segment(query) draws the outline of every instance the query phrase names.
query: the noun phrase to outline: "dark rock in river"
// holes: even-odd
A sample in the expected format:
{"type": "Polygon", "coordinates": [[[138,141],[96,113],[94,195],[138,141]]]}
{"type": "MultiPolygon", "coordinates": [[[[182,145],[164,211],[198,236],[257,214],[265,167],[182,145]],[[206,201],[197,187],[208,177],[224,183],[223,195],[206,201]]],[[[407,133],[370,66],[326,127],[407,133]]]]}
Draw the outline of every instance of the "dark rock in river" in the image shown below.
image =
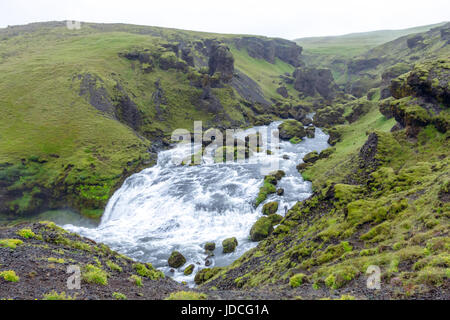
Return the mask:
{"type": "Polygon", "coordinates": [[[230,253],[234,252],[237,246],[238,246],[238,242],[236,238],[235,237],[231,237],[233,238],[230,238],[223,240],[222,244],[223,248],[223,253],[230,253]]]}
{"type": "Polygon", "coordinates": [[[186,259],[185,258],[180,252],[176,251],[174,251],[169,258],[168,261],[169,266],[174,268],[178,268],[182,266],[186,263],[186,259]]]}
{"type": "Polygon", "coordinates": [[[195,266],[196,265],[192,264],[187,267],[186,268],[184,271],[184,275],[186,275],[187,276],[192,274],[195,268],[195,266]]]}
{"type": "Polygon", "coordinates": [[[313,138],[315,137],[315,127],[310,127],[306,128],[306,133],[307,137],[312,139],[313,138]]]}
{"type": "Polygon", "coordinates": [[[206,251],[210,251],[211,252],[215,250],[216,246],[217,245],[213,242],[207,242],[204,247],[204,248],[206,251]]]}
{"type": "Polygon", "coordinates": [[[269,215],[274,214],[277,212],[279,205],[280,204],[276,201],[272,202],[270,202],[264,205],[262,211],[263,214],[265,215],[269,215]]]}

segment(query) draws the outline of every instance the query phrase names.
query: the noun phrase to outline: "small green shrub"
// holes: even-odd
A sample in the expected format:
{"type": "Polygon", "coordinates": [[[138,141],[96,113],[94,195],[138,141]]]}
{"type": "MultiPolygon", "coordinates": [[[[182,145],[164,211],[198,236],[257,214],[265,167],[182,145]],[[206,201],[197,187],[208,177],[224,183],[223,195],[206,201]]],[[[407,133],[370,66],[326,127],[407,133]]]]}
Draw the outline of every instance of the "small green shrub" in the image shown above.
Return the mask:
{"type": "Polygon", "coordinates": [[[165,300],[205,300],[207,299],[207,295],[203,293],[194,292],[190,291],[178,291],[180,292],[171,293],[170,296],[165,300]]]}
{"type": "Polygon", "coordinates": [[[75,298],[69,295],[66,295],[65,291],[58,294],[56,291],[52,291],[44,295],[43,300],[75,300],[75,298]]]}
{"type": "Polygon", "coordinates": [[[145,265],[141,263],[137,263],[133,265],[138,275],[143,276],[141,277],[146,277],[152,280],[157,280],[165,277],[164,273],[162,271],[156,270],[149,262],[145,265]]]}
{"type": "Polygon", "coordinates": [[[85,282],[89,283],[93,283],[101,285],[107,285],[108,283],[108,275],[105,271],[98,267],[90,264],[86,265],[82,274],[82,278],[85,282]]]}
{"type": "Polygon", "coordinates": [[[56,258],[50,257],[47,259],[48,261],[49,262],[63,264],[65,263],[65,260],[62,258],[56,258]]]}
{"type": "Polygon", "coordinates": [[[119,300],[125,300],[127,299],[126,295],[123,294],[118,292],[114,292],[112,295],[114,299],[119,300]]]}
{"type": "Polygon", "coordinates": [[[303,281],[306,276],[305,274],[300,273],[295,275],[290,278],[290,286],[293,288],[300,287],[298,286],[302,285],[303,281]]]}
{"type": "Polygon", "coordinates": [[[144,286],[143,285],[142,278],[137,275],[133,275],[128,279],[132,282],[137,286],[140,287],[144,286]]]}
{"type": "Polygon", "coordinates": [[[8,271],[4,271],[0,272],[0,277],[9,282],[18,282],[20,279],[20,277],[16,275],[15,271],[11,270],[6,270],[8,271]]]}
{"type": "Polygon", "coordinates": [[[23,241],[16,239],[1,239],[0,242],[0,247],[5,248],[16,249],[17,246],[23,244],[23,241]]]}
{"type": "Polygon", "coordinates": [[[355,277],[358,273],[357,269],[351,266],[345,266],[335,270],[325,278],[325,284],[330,288],[334,289],[338,289],[342,287],[350,281],[355,278],[355,277]]]}
{"type": "Polygon", "coordinates": [[[122,267],[121,267],[117,264],[113,262],[108,260],[106,263],[106,264],[110,270],[114,271],[121,272],[123,271],[122,267]]]}
{"type": "Polygon", "coordinates": [[[30,229],[21,229],[16,232],[16,234],[26,239],[30,239],[35,237],[36,236],[34,232],[30,229]]]}

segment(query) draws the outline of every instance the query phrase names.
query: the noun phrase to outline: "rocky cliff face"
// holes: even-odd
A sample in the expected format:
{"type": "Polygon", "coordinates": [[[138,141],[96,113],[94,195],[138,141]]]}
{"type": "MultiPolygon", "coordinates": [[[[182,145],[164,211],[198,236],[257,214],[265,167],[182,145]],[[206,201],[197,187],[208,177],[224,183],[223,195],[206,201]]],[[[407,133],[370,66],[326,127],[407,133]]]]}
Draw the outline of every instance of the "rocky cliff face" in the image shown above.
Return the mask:
{"type": "Polygon", "coordinates": [[[381,88],[381,97],[386,98],[391,95],[388,89],[390,81],[398,76],[411,70],[415,63],[421,63],[430,58],[448,57],[449,53],[449,45],[450,23],[446,25],[434,28],[426,32],[405,36],[379,46],[374,48],[359,56],[353,58],[347,63],[346,86],[346,91],[359,98],[366,95],[371,88],[381,88]]]}
{"type": "Polygon", "coordinates": [[[243,37],[233,41],[238,49],[246,48],[250,56],[254,58],[263,59],[273,64],[277,58],[296,67],[303,65],[300,59],[302,51],[302,48],[295,43],[284,39],[268,39],[257,37],[243,37]]]}
{"type": "Polygon", "coordinates": [[[318,94],[327,100],[332,99],[335,95],[336,87],[331,71],[328,69],[304,68],[298,68],[293,74],[294,79],[295,77],[294,88],[305,95],[313,97],[318,94]]]}
{"type": "Polygon", "coordinates": [[[387,99],[380,102],[380,112],[389,118],[394,117],[401,127],[406,127],[408,135],[414,137],[420,132],[421,128],[431,124],[435,126],[439,131],[445,133],[450,126],[450,120],[448,114],[448,110],[450,106],[450,93],[449,88],[450,70],[450,66],[446,60],[440,60],[436,61],[432,60],[422,64],[417,64],[412,71],[392,80],[390,88],[393,98],[387,99]]]}
{"type": "Polygon", "coordinates": [[[209,69],[209,75],[212,76],[217,72],[221,73],[220,74],[220,78],[225,82],[229,82],[233,78],[234,72],[234,57],[230,51],[229,47],[222,43],[214,42],[211,47],[209,55],[209,59],[208,63],[209,69]]]}

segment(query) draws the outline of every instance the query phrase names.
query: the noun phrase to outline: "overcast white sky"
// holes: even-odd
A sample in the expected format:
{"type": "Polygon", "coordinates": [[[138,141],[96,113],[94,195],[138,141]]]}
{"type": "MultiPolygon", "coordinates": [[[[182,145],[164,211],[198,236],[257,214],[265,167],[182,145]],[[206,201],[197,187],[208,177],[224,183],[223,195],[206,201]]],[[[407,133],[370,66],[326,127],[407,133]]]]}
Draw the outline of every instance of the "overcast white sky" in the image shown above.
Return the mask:
{"type": "Polygon", "coordinates": [[[441,22],[450,20],[450,0],[324,0],[292,1],[284,0],[159,0],[121,0],[0,0],[0,27],[43,21],[60,20],[73,20],[110,23],[115,22],[168,27],[193,30],[226,33],[254,34],[281,37],[289,39],[312,36],[334,35],[385,29],[398,29],[441,22]]]}

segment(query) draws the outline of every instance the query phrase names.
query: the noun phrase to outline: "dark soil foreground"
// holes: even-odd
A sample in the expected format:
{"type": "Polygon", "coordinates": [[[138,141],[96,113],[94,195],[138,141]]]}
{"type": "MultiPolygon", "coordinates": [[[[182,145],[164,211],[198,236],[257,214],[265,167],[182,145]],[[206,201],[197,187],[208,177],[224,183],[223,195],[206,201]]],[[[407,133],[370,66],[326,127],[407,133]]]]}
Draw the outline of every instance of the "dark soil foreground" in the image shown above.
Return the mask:
{"type": "Polygon", "coordinates": [[[395,289],[391,286],[386,286],[380,290],[375,291],[367,289],[364,276],[356,279],[346,289],[331,291],[320,288],[315,290],[310,286],[306,285],[293,289],[283,285],[273,285],[247,290],[219,290],[215,287],[192,289],[165,276],[149,264],[141,264],[113,251],[107,246],[68,232],[49,222],[26,223],[10,227],[0,227],[0,299],[17,300],[39,300],[43,299],[54,300],[70,299],[83,300],[110,300],[114,299],[147,300],[179,299],[184,300],[270,300],[317,299],[344,299],[348,297],[355,299],[449,299],[448,283],[442,288],[430,291],[425,295],[408,297],[396,295],[395,289]],[[80,289],[68,289],[68,282],[74,274],[67,271],[70,266],[79,267],[81,272],[80,289]]]}
{"type": "Polygon", "coordinates": [[[17,282],[7,281],[0,276],[0,299],[44,299],[46,294],[54,291],[59,295],[64,292],[68,296],[77,299],[111,299],[123,297],[119,294],[125,295],[127,299],[165,299],[170,293],[182,290],[184,286],[168,278],[161,278],[161,274],[148,265],[137,264],[130,259],[114,252],[106,246],[67,232],[51,223],[35,223],[6,228],[0,228],[0,241],[6,239],[17,239],[24,242],[12,248],[0,242],[0,271],[14,271],[19,278],[17,282]],[[69,277],[75,275],[66,272],[70,265],[79,266],[82,274],[81,290],[68,290],[67,283],[69,277]],[[139,276],[142,282],[142,286],[138,286],[132,276],[139,276]],[[92,265],[91,272],[86,269],[86,265],[92,265]],[[34,235],[27,233],[22,230],[30,230],[34,235]],[[105,274],[107,283],[103,282],[105,274]]]}

